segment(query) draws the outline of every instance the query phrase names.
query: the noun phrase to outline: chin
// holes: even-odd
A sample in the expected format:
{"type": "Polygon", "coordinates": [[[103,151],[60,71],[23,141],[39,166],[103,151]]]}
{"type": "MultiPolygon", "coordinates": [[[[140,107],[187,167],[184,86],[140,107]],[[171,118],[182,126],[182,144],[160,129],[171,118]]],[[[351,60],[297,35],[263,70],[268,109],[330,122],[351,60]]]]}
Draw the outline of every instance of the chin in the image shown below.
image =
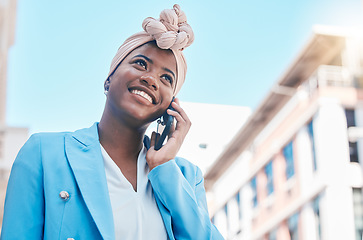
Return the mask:
{"type": "Polygon", "coordinates": [[[134,123],[138,125],[148,125],[158,119],[162,114],[162,112],[159,114],[155,114],[155,112],[151,114],[146,112],[138,111],[131,111],[129,115],[131,118],[132,123],[134,123]]]}
{"type": "Polygon", "coordinates": [[[160,110],[160,105],[159,107],[155,105],[151,106],[145,106],[125,101],[121,101],[118,106],[116,105],[113,106],[113,111],[112,109],[113,115],[117,116],[117,114],[121,121],[126,121],[130,125],[135,126],[133,127],[138,126],[140,127],[144,125],[148,125],[152,122],[156,120],[162,115],[165,110],[161,109],[160,110]]]}

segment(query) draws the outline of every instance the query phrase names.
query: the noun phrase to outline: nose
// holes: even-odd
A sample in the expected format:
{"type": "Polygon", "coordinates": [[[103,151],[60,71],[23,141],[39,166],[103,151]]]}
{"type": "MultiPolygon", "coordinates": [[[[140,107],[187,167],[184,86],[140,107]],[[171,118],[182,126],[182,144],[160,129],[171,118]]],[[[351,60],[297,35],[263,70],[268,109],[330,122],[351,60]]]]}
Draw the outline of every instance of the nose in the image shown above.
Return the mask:
{"type": "Polygon", "coordinates": [[[152,87],[154,90],[158,90],[159,86],[157,79],[151,75],[145,75],[141,77],[140,80],[143,84],[147,84],[147,85],[152,87]]]}

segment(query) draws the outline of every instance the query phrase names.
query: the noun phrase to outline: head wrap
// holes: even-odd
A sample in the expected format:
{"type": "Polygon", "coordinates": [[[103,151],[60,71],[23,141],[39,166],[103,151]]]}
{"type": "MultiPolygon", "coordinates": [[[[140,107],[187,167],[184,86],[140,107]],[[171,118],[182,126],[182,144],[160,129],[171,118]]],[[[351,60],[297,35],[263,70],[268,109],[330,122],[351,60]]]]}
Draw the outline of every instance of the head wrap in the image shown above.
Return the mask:
{"type": "Polygon", "coordinates": [[[176,84],[174,90],[174,96],[178,93],[185,80],[186,70],[187,72],[187,66],[185,58],[182,52],[182,50],[191,45],[194,40],[194,34],[191,27],[187,23],[187,19],[183,11],[181,11],[179,5],[175,4],[172,9],[165,9],[160,14],[160,18],[156,19],[149,17],[144,20],[142,26],[144,31],[135,34],[128,38],[119,48],[111,63],[110,72],[109,70],[108,78],[112,75],[124,58],[131,52],[138,47],[144,44],[155,40],[158,47],[162,49],[170,49],[173,53],[175,57],[177,66],[177,71],[176,84]]]}

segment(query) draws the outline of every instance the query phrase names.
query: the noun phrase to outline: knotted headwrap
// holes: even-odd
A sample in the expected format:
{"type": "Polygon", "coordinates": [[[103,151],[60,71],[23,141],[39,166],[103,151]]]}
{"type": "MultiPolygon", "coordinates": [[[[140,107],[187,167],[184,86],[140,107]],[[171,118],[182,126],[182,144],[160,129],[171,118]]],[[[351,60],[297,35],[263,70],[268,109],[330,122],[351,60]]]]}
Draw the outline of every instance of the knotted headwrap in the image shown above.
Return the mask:
{"type": "Polygon", "coordinates": [[[175,57],[177,66],[177,71],[176,84],[174,90],[174,96],[178,93],[185,80],[186,70],[187,72],[187,66],[185,58],[182,52],[182,50],[191,45],[194,40],[194,34],[191,28],[187,22],[187,18],[183,11],[181,11],[179,5],[175,4],[172,9],[166,9],[161,12],[159,20],[149,17],[144,20],[142,26],[144,31],[135,34],[128,38],[119,48],[111,63],[110,72],[109,70],[108,78],[110,77],[125,57],[136,48],[148,42],[155,40],[158,47],[162,49],[170,49],[173,53],[175,57]]]}

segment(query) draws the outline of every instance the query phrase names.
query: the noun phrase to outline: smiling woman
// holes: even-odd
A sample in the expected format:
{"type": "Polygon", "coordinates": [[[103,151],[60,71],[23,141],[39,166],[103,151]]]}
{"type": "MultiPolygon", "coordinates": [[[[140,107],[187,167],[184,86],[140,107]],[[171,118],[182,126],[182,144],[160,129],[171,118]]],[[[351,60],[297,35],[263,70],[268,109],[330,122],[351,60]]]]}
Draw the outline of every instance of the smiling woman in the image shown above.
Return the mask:
{"type": "Polygon", "coordinates": [[[190,127],[191,123],[185,111],[180,107],[178,98],[172,101],[184,83],[186,71],[186,63],[182,51],[193,42],[194,36],[184,13],[177,4],[171,9],[163,10],[159,19],[147,18],[143,24],[144,31],[131,36],[121,45],[112,61],[110,71],[104,85],[105,94],[107,99],[101,120],[90,127],[73,132],[59,133],[40,133],[32,135],[20,151],[14,163],[8,185],[5,205],[1,239],[127,239],[223,239],[209,218],[202,175],[200,169],[186,160],[176,156],[190,127]],[[158,134],[153,132],[150,140],[145,134],[147,127],[166,112],[177,120],[169,136],[168,140],[160,150],[154,148],[158,134]]]}
{"type": "Polygon", "coordinates": [[[159,117],[166,110],[170,103],[174,94],[175,84],[174,78],[176,70],[176,63],[175,58],[171,50],[160,49],[154,42],[148,42],[132,51],[118,66],[110,75],[105,83],[105,89],[107,97],[105,110],[99,126],[101,129],[105,127],[110,126],[109,122],[120,123],[129,119],[131,122],[127,124],[147,125],[159,117]],[[110,117],[118,119],[113,122],[110,117]],[[118,111],[124,113],[119,115],[118,111]]]}

